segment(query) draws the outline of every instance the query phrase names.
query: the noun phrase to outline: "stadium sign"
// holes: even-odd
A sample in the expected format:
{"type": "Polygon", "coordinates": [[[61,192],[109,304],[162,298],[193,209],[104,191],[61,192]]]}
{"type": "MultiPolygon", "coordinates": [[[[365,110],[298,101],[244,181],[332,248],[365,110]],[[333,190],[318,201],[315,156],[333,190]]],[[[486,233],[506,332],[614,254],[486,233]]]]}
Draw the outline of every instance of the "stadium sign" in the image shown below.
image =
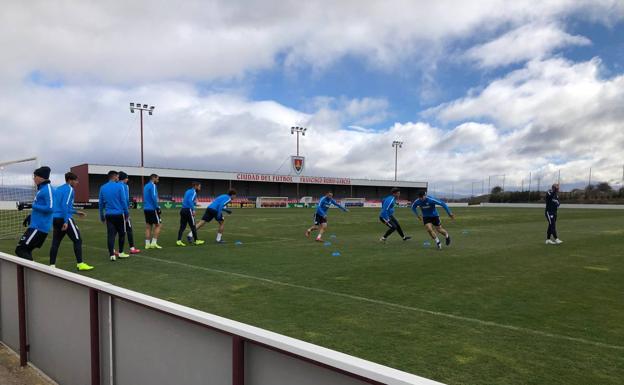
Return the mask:
{"type": "Polygon", "coordinates": [[[305,158],[300,156],[291,156],[291,163],[293,171],[298,175],[300,175],[304,169],[304,166],[305,158]]]}
{"type": "Polygon", "coordinates": [[[322,184],[335,185],[351,185],[352,183],[350,178],[320,177],[294,176],[263,174],[249,173],[238,173],[236,176],[236,180],[243,181],[268,182],[294,183],[322,184]]]}

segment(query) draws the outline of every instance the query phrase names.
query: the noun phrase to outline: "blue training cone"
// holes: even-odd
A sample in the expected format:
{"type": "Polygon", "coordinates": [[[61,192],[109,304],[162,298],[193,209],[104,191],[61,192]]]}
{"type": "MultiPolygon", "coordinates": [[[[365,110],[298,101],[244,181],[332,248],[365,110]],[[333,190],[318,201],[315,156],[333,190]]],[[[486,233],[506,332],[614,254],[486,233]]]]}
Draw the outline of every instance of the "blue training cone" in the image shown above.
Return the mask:
{"type": "Polygon", "coordinates": [[[427,247],[426,248],[431,246],[431,242],[429,241],[424,241],[423,243],[423,247],[427,247]]]}
{"type": "Polygon", "coordinates": [[[330,238],[335,239],[336,237],[336,235],[335,234],[331,234],[330,237],[330,238]]]}
{"type": "Polygon", "coordinates": [[[331,244],[331,242],[327,241],[325,243],[324,241],[324,246],[330,246],[331,244]]]}
{"type": "Polygon", "coordinates": [[[244,243],[241,241],[235,241],[235,245],[238,245],[236,246],[241,245],[244,243]]]}
{"type": "Polygon", "coordinates": [[[332,253],[332,256],[340,256],[341,254],[340,252],[336,251],[332,253]]]}

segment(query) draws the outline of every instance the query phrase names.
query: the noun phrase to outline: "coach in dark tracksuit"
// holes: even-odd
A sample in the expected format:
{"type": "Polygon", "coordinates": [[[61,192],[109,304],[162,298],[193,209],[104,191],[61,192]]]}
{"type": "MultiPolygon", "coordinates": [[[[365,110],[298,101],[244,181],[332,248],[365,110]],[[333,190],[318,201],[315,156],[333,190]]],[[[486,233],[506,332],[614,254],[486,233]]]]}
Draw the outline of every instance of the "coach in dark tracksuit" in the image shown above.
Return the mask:
{"type": "Polygon", "coordinates": [[[124,187],[118,181],[118,173],[115,171],[109,171],[108,175],[109,181],[100,188],[99,199],[99,208],[100,220],[107,225],[107,244],[111,262],[115,261],[116,257],[128,259],[129,255],[123,252],[125,237],[125,219],[129,213],[124,187]],[[119,254],[115,256],[114,245],[117,234],[119,238],[119,254]]]}
{"type": "MultiPolygon", "coordinates": [[[[49,178],[51,170],[48,166],[44,166],[35,170],[33,174],[33,178],[38,190],[32,205],[32,212],[29,219],[30,223],[28,228],[19,241],[15,251],[16,255],[24,259],[33,260],[32,255],[32,251],[36,248],[40,248],[46,239],[52,225],[53,204],[53,190],[50,184],[49,178]]],[[[24,223],[28,223],[28,219],[24,223]]]]}
{"type": "Polygon", "coordinates": [[[551,190],[548,191],[545,198],[546,202],[545,215],[548,222],[546,244],[559,244],[563,243],[558,237],[556,227],[557,215],[557,211],[560,204],[557,194],[559,190],[559,184],[553,184],[551,190]],[[555,239],[551,241],[551,237],[555,239]]]}

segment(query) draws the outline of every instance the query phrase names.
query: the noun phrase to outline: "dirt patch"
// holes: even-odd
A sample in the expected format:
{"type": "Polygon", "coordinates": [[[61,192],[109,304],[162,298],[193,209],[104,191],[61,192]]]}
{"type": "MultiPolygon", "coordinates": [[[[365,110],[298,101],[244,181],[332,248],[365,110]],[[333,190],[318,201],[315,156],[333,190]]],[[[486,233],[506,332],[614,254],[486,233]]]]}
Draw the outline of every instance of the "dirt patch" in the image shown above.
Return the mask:
{"type": "Polygon", "coordinates": [[[51,385],[55,384],[42,377],[32,368],[28,366],[24,368],[19,366],[19,357],[9,350],[4,345],[0,344],[0,384],[5,385],[51,385]]]}

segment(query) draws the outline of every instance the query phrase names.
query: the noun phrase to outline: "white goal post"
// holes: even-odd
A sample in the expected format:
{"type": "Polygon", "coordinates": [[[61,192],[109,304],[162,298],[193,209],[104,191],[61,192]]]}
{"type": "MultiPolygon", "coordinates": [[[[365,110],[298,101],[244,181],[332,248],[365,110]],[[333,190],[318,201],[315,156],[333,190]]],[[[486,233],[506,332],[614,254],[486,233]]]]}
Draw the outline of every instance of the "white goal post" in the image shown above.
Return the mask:
{"type": "Polygon", "coordinates": [[[287,197],[256,197],[256,208],[288,208],[289,198],[287,197]]]}
{"type": "Polygon", "coordinates": [[[22,225],[24,218],[28,215],[30,210],[26,211],[25,208],[30,208],[36,192],[36,188],[33,181],[32,176],[33,171],[40,165],[37,157],[31,158],[0,162],[0,239],[16,239],[22,234],[24,229],[22,225]]]}
{"type": "Polygon", "coordinates": [[[341,200],[341,204],[346,207],[364,207],[366,200],[366,198],[344,198],[341,200]]]}

